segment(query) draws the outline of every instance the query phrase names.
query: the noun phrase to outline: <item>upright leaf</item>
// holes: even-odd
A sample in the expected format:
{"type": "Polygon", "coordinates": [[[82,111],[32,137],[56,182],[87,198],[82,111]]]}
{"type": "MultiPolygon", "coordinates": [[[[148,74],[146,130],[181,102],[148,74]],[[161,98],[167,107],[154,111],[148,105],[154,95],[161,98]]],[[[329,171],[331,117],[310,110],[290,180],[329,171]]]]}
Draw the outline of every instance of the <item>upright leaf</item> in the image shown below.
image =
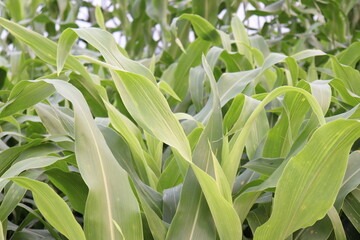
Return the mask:
{"type": "Polygon", "coordinates": [[[89,188],[89,193],[85,207],[84,224],[86,238],[97,239],[105,238],[111,240],[120,239],[123,237],[116,228],[113,221],[115,221],[121,228],[124,238],[129,239],[142,239],[142,225],[138,203],[131,188],[127,174],[124,170],[118,163],[111,152],[103,136],[93,120],[88,107],[80,92],[69,84],[58,80],[48,81],[52,83],[58,92],[73,103],[75,118],[75,137],[76,157],[80,172],[85,182],[89,188]]]}
{"type": "Polygon", "coordinates": [[[268,222],[258,228],[255,235],[255,239],[284,239],[296,230],[313,225],[316,221],[322,219],[334,203],[346,170],[347,160],[347,156],[353,143],[360,135],[360,122],[352,120],[344,120],[340,119],[326,124],[318,129],[302,151],[288,162],[280,179],[277,185],[274,201],[272,214],[268,222]]]}

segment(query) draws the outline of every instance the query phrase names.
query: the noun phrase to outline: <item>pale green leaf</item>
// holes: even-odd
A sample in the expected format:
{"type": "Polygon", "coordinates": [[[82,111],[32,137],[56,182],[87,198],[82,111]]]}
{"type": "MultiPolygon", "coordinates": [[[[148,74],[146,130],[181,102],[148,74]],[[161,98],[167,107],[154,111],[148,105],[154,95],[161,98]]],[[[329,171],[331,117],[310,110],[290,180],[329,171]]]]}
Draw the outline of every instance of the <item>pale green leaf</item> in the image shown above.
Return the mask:
{"type": "Polygon", "coordinates": [[[96,20],[98,24],[101,28],[105,30],[106,29],[105,24],[104,17],[102,13],[101,7],[98,4],[95,8],[95,14],[96,20]]]}
{"type": "Polygon", "coordinates": [[[36,204],[40,211],[50,224],[52,225],[69,239],[72,240],[86,240],[85,235],[80,225],[76,221],[69,208],[63,199],[58,196],[47,184],[33,180],[28,178],[20,177],[14,177],[9,179],[21,186],[32,191],[33,196],[36,204]]]}
{"type": "Polygon", "coordinates": [[[284,239],[298,229],[313,225],[317,221],[324,217],[326,213],[334,203],[346,170],[347,159],[347,155],[353,143],[360,136],[360,122],[352,120],[344,120],[340,119],[326,124],[318,129],[301,152],[290,160],[285,167],[284,171],[280,178],[276,189],[272,215],[267,223],[256,230],[255,239],[284,239]],[[323,182],[327,183],[325,186],[323,182]]]}

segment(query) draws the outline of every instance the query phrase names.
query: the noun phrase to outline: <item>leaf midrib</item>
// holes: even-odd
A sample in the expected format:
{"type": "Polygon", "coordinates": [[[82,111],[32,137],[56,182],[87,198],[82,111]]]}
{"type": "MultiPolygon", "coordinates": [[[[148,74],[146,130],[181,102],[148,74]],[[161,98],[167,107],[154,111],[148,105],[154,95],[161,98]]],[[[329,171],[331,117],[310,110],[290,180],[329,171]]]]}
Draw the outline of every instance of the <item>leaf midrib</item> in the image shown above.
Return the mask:
{"type": "MultiPolygon", "coordinates": [[[[91,125],[89,121],[87,120],[85,121],[88,126],[89,132],[90,133],[92,138],[95,140],[94,143],[99,160],[100,159],[99,163],[100,167],[101,176],[103,180],[104,184],[104,188],[106,200],[106,207],[108,214],[108,219],[110,230],[111,240],[115,240],[114,229],[114,227],[112,221],[113,219],[110,204],[111,206],[111,200],[109,196],[108,182],[105,173],[104,164],[103,166],[102,158],[100,154],[100,150],[97,142],[91,125]]],[[[76,100],[78,99],[74,98],[73,102],[76,102],[82,115],[86,115],[86,113],[80,106],[81,104],[76,100]]]]}

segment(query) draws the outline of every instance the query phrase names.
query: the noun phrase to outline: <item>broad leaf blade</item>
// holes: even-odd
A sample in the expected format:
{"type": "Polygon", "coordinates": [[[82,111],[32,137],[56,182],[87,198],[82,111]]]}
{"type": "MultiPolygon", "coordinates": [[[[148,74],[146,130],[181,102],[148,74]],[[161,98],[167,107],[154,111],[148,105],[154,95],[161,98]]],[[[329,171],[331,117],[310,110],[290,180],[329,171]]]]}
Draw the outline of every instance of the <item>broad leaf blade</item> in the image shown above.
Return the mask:
{"type": "Polygon", "coordinates": [[[88,238],[100,239],[104,238],[113,240],[121,238],[120,234],[117,230],[113,222],[114,220],[121,227],[123,235],[127,239],[142,239],[142,226],[139,207],[136,199],[130,185],[127,174],[124,170],[118,163],[111,152],[103,136],[93,120],[88,107],[83,97],[80,92],[69,84],[65,82],[57,80],[53,80],[48,83],[52,83],[58,92],[73,103],[75,118],[75,139],[76,157],[80,172],[85,182],[89,188],[89,193],[86,204],[85,211],[85,233],[88,238]]]}
{"type": "Polygon", "coordinates": [[[255,235],[255,239],[284,239],[293,232],[301,228],[313,225],[316,221],[324,217],[326,213],[334,203],[346,170],[347,160],[347,156],[352,144],[360,136],[360,122],[352,120],[341,120],[341,119],[329,123],[318,129],[302,151],[288,162],[280,179],[277,185],[272,214],[268,222],[258,228],[255,235]]]}
{"type": "Polygon", "coordinates": [[[189,160],[191,159],[191,153],[187,138],[180,124],[176,119],[164,97],[156,86],[148,79],[140,75],[123,71],[116,71],[121,80],[115,82],[126,107],[130,113],[143,129],[152,134],[160,140],[169,145],[177,149],[183,156],[189,160]]]}
{"type": "Polygon", "coordinates": [[[35,202],[37,206],[46,219],[51,224],[63,234],[71,240],[86,240],[85,235],[80,225],[76,221],[65,201],[58,196],[47,184],[30,179],[22,177],[14,177],[9,179],[21,186],[32,191],[35,202]]]}

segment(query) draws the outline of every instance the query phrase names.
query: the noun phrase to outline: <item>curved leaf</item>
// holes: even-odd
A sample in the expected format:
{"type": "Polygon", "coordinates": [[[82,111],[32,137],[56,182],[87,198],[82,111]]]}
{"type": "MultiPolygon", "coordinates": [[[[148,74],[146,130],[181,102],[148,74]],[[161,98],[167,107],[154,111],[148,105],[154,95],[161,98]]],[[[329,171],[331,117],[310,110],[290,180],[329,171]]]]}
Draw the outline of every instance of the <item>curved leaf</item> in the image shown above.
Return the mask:
{"type": "Polygon", "coordinates": [[[255,239],[259,239],[264,240],[269,239],[284,239],[293,232],[299,229],[313,225],[316,221],[322,219],[334,204],[336,196],[340,188],[345,173],[347,162],[347,157],[353,143],[360,135],[360,122],[353,120],[345,120],[339,119],[324,125],[318,129],[308,143],[299,154],[289,160],[277,185],[274,201],[272,214],[268,222],[267,222],[256,230],[255,239]]]}
{"type": "Polygon", "coordinates": [[[35,202],[40,211],[51,225],[52,225],[69,239],[72,240],[86,240],[85,235],[79,223],[77,223],[69,208],[63,199],[58,196],[47,184],[34,180],[28,178],[20,177],[14,177],[9,179],[21,186],[32,191],[35,202]]]}

